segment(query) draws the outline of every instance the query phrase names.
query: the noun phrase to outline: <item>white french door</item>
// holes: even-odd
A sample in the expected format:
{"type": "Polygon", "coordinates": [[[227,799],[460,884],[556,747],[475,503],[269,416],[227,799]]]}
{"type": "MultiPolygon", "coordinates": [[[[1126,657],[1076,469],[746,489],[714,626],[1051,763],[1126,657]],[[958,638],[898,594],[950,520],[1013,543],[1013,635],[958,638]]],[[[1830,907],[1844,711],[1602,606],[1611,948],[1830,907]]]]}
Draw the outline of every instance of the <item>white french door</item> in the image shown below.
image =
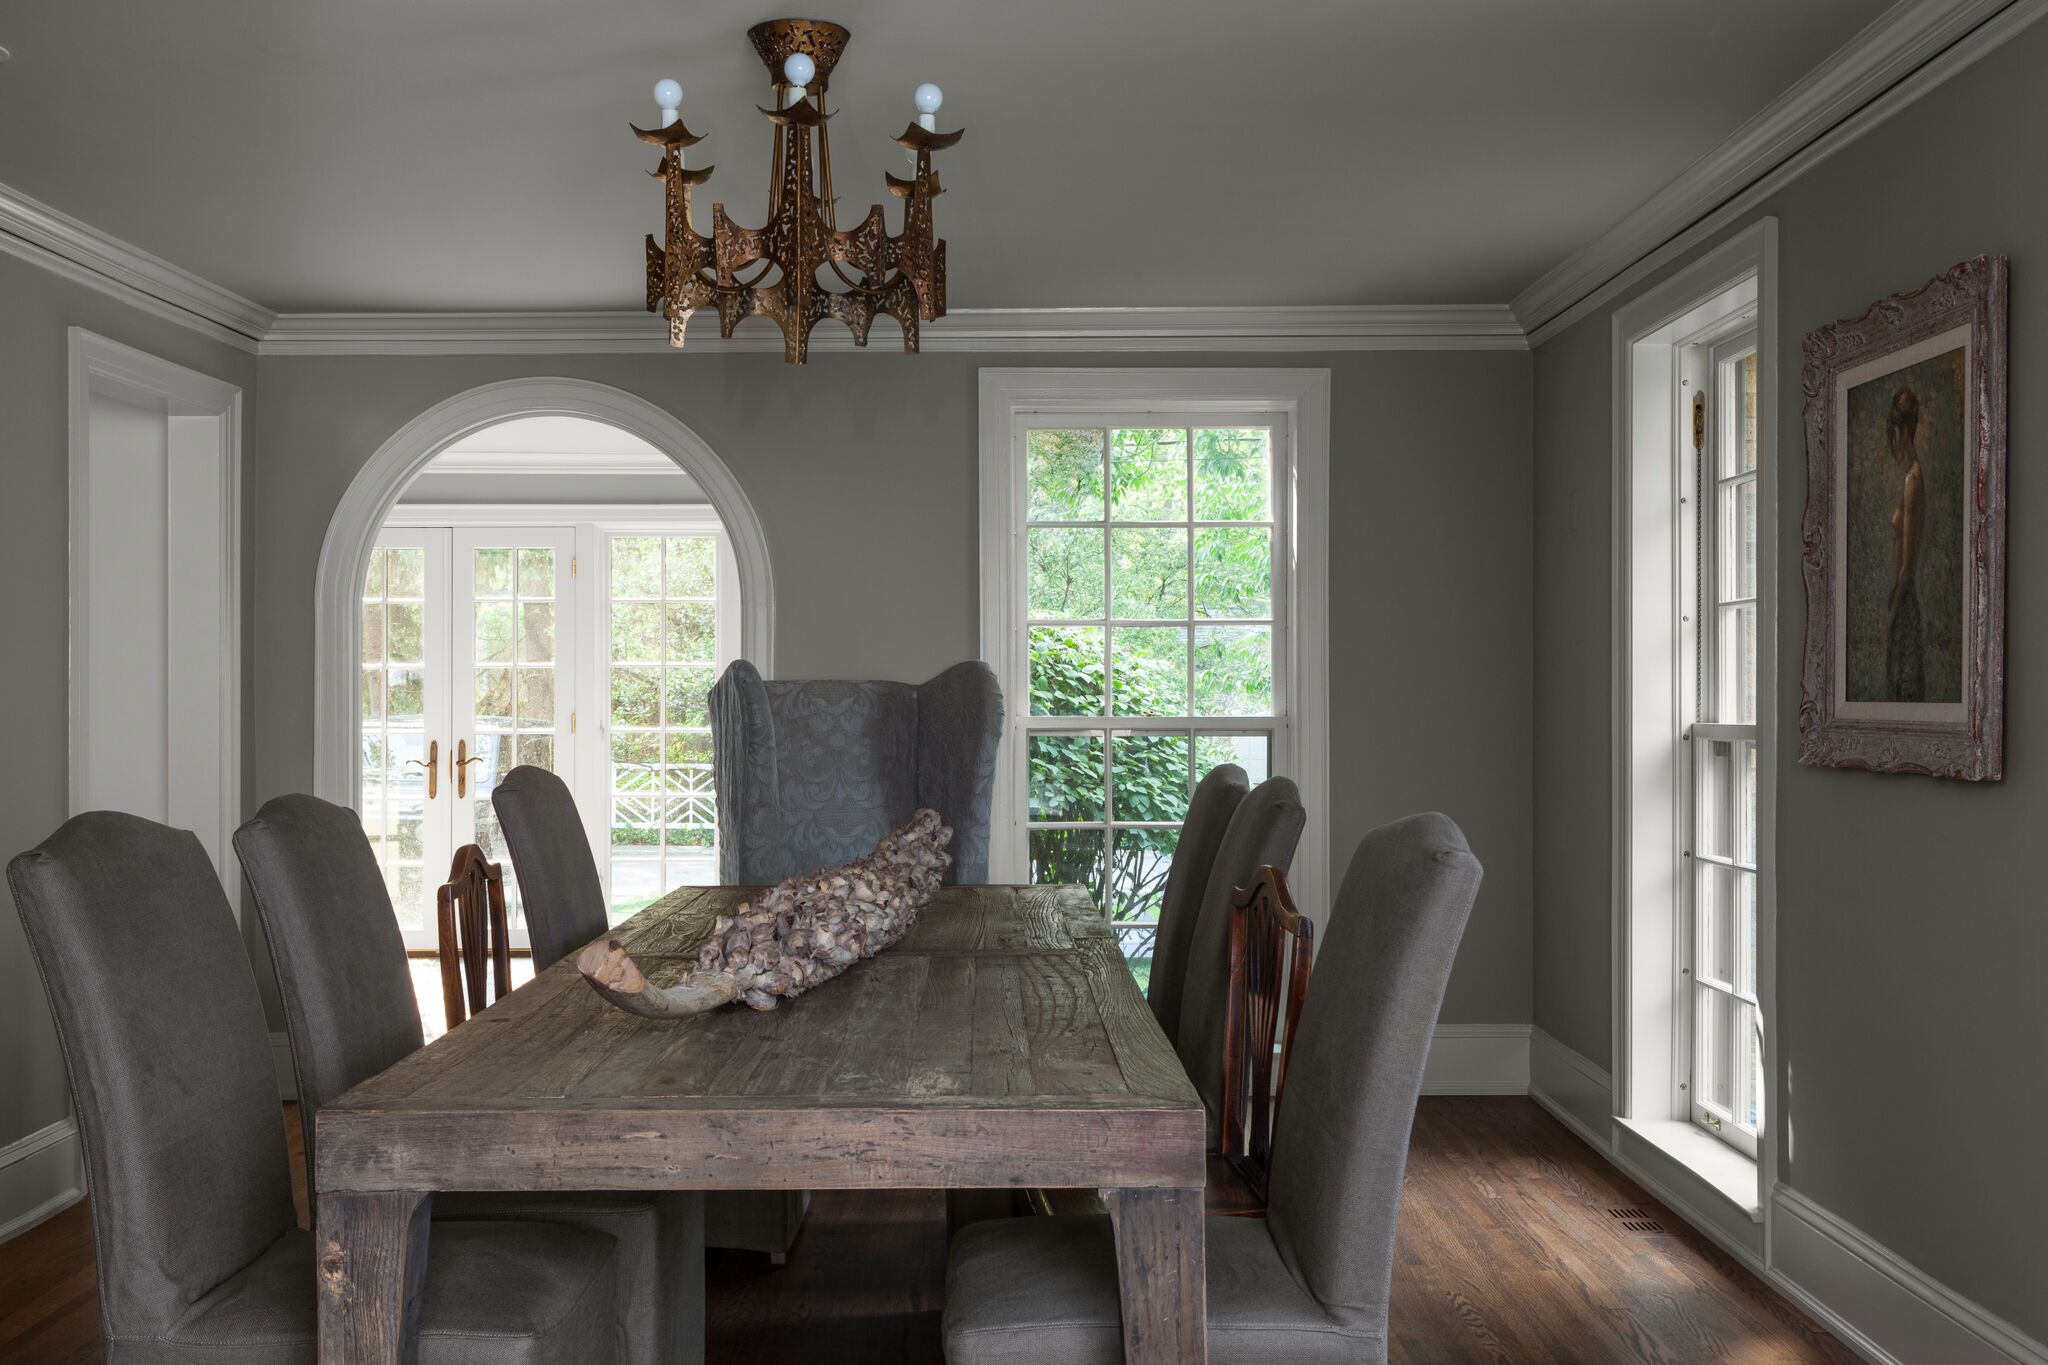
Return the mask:
{"type": "Polygon", "coordinates": [[[388,527],[380,534],[364,586],[361,706],[362,819],[386,878],[407,947],[428,950],[436,946],[434,899],[456,849],[473,842],[504,867],[513,943],[526,945],[516,877],[490,801],[491,791],[512,767],[527,763],[571,776],[575,768],[577,670],[570,652],[576,639],[576,537],[573,527],[388,527]]]}

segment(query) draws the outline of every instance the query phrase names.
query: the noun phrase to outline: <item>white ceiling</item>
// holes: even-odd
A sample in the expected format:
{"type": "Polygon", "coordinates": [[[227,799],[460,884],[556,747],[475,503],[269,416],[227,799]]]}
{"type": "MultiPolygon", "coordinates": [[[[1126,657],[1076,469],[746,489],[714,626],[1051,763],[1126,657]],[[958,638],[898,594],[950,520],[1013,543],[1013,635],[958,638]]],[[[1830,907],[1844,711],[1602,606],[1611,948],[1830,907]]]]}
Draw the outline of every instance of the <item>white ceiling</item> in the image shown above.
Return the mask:
{"type": "MultiPolygon", "coordinates": [[[[1597,237],[1885,9],[1884,0],[1541,0],[837,0],[822,12],[854,33],[831,87],[836,178],[848,220],[879,194],[916,82],[936,79],[948,92],[939,125],[968,130],[959,149],[943,155],[939,229],[951,241],[949,300],[955,307],[1499,303],[1597,237]]],[[[650,152],[625,127],[657,118],[647,91],[664,74],[685,84],[685,121],[710,137],[693,155],[718,163],[698,223],[719,198],[744,222],[761,216],[767,172],[766,75],[744,37],[761,0],[327,0],[78,0],[0,10],[0,181],[272,308],[295,310],[635,308],[643,299],[641,235],[660,223],[650,152]]]]}

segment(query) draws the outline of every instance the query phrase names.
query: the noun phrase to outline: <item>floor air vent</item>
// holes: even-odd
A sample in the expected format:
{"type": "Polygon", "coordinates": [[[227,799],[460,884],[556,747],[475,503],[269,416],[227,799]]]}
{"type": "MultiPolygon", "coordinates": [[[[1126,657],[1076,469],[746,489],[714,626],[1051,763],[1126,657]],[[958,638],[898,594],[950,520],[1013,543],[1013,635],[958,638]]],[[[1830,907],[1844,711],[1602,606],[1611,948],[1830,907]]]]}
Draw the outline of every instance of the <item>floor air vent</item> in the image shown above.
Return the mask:
{"type": "Polygon", "coordinates": [[[1648,1210],[1639,1205],[1609,1208],[1608,1213],[1626,1231],[1645,1234],[1661,1234],[1667,1231],[1661,1222],[1648,1210]]]}

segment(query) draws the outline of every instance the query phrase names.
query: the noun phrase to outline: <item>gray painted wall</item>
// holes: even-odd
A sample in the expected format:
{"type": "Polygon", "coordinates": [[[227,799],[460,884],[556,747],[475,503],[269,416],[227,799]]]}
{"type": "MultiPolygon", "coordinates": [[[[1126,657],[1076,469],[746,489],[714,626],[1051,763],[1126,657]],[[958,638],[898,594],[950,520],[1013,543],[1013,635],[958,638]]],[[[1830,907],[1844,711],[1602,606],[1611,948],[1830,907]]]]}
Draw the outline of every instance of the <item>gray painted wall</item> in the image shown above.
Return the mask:
{"type": "MultiPolygon", "coordinates": [[[[245,415],[252,413],[256,358],[151,316],[8,255],[0,254],[0,509],[0,614],[6,664],[0,671],[0,711],[8,720],[6,780],[0,783],[0,861],[41,841],[67,817],[67,736],[68,328],[79,326],[244,388],[245,415]]],[[[66,1117],[69,1103],[46,1002],[10,901],[0,920],[0,1146],[66,1117]]]]}
{"type": "MultiPolygon", "coordinates": [[[[310,607],[320,546],[338,499],[360,466],[394,430],[426,408],[476,385],[524,376],[563,375],[612,384],[666,407],[706,439],[743,483],[765,526],[778,594],[777,668],[785,675],[920,678],[978,652],[977,372],[982,366],[1077,362],[1073,356],[826,354],[795,370],[773,355],[264,358],[257,446],[253,801],[311,785],[313,643],[310,607]]],[[[1365,828],[1419,808],[1439,807],[1463,822],[1488,874],[1444,1012],[1448,1022],[1520,1022],[1529,1019],[1530,359],[1525,353],[1435,352],[1201,357],[1201,365],[1327,366],[1333,371],[1332,532],[1332,590],[1332,845],[1339,870],[1365,828]]],[[[1117,356],[1117,365],[1190,364],[1190,357],[1117,356]]]]}
{"type": "MultiPolygon", "coordinates": [[[[1933,1276],[2038,1338],[2048,1338],[2048,1185],[2038,1173],[2048,1096],[2036,1079],[2048,1041],[2038,970],[2048,958],[2048,917],[2032,857],[2048,810],[2048,727],[2035,723],[2048,646],[2040,626],[2048,569],[2036,532],[2048,519],[2048,487],[2030,458],[2048,424],[2047,182],[2032,172],[2048,110],[2048,25],[2037,26],[1774,196],[1760,211],[1780,220],[1780,525],[1779,996],[1786,1182],[1933,1276]],[[1981,252],[2012,255],[2008,733],[2004,782],[1975,784],[1802,767],[1795,759],[1804,608],[1799,529],[1806,490],[1799,349],[1804,333],[1981,252]]],[[[1536,1023],[1595,1061],[1609,1063],[1610,588],[1611,311],[1619,299],[1537,350],[1534,399],[1536,478],[1535,837],[1536,1023]]]]}

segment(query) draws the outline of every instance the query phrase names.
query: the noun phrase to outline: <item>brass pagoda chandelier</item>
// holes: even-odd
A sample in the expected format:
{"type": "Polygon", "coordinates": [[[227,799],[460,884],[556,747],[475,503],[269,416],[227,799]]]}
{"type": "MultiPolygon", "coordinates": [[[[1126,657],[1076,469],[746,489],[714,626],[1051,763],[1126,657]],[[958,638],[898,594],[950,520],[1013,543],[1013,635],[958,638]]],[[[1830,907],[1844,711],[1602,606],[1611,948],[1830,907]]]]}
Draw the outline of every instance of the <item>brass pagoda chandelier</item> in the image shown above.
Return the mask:
{"type": "Polygon", "coordinates": [[[768,223],[760,228],[741,227],[714,203],[710,238],[694,230],[691,191],[707,182],[714,168],[688,169],[684,150],[702,140],[680,121],[681,85],[662,80],[653,91],[664,115],[659,129],[632,129],[641,140],[661,149],[661,164],[653,173],[665,186],[664,239],[646,238],[647,308],[667,318],[670,345],[681,349],[689,320],[699,308],[716,308],[721,335],[729,338],[740,321],[758,314],[772,318],[782,331],[787,363],[805,363],[811,329],[823,318],[837,319],[851,330],[856,345],[864,346],[875,315],[888,314],[902,325],[906,353],[918,352],[920,323],[945,315],[945,242],[934,238],[931,202],[941,191],[931,154],[957,144],[963,131],[936,132],[935,114],[943,98],[937,85],[921,84],[913,96],[918,115],[898,139],[916,168],[909,180],[885,173],[888,190],[905,203],[903,232],[890,236],[879,204],[850,230],[837,226],[825,98],[829,77],[849,38],[848,29],[822,20],[782,19],[757,24],[747,34],[771,75],[775,106],[760,111],[774,126],[768,223]]]}

